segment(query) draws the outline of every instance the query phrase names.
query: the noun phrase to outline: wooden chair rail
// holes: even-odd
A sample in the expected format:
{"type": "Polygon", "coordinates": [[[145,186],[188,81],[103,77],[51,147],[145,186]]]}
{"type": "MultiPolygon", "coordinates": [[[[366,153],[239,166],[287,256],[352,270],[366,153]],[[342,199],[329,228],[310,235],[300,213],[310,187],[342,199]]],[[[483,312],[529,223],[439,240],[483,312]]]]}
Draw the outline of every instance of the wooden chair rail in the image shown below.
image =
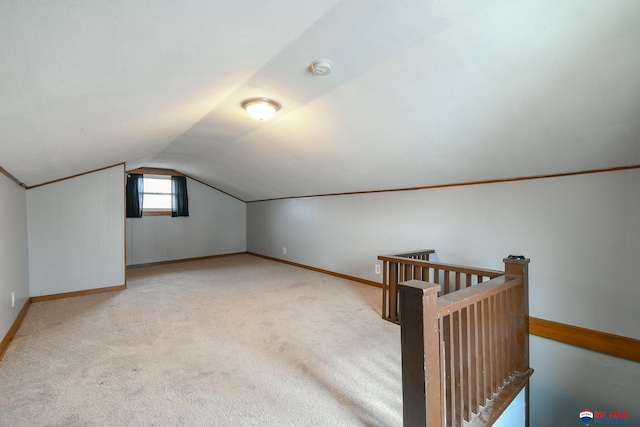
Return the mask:
{"type": "Polygon", "coordinates": [[[565,324],[539,318],[529,317],[530,334],[557,341],[594,351],[599,352],[612,356],[640,362],[640,340],[632,338],[565,324]]]}

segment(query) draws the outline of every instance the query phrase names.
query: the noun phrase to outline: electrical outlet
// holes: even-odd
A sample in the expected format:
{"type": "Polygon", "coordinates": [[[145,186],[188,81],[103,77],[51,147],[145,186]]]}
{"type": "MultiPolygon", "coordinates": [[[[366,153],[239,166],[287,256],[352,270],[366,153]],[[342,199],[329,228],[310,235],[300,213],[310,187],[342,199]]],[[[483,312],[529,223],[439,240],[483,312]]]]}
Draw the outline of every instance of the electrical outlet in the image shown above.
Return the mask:
{"type": "Polygon", "coordinates": [[[283,247],[283,254],[285,254],[286,256],[287,252],[287,248],[285,247],[283,247]]]}
{"type": "Polygon", "coordinates": [[[11,296],[11,298],[12,308],[16,307],[15,306],[15,291],[12,291],[11,296]]]}
{"type": "Polygon", "coordinates": [[[378,274],[382,274],[381,273],[380,265],[379,264],[375,264],[375,274],[380,275],[378,274]]]}

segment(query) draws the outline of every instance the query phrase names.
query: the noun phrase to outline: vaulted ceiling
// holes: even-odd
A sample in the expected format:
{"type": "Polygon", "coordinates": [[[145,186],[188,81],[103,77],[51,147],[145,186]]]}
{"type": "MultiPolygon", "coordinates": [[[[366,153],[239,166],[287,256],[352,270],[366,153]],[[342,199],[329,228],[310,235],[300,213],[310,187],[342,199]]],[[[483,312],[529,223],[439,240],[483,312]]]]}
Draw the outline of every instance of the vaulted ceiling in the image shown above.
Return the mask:
{"type": "Polygon", "coordinates": [[[640,164],[640,0],[500,0],[325,0],[319,3],[294,0],[133,0],[59,1],[5,0],[0,3],[0,166],[30,186],[124,161],[129,169],[143,166],[173,168],[247,201],[281,197],[400,188],[578,171],[640,164]],[[240,107],[243,99],[268,96],[281,104],[281,110],[271,121],[255,121],[240,107]],[[307,68],[316,59],[330,59],[334,72],[325,76],[314,76],[307,68]]]}

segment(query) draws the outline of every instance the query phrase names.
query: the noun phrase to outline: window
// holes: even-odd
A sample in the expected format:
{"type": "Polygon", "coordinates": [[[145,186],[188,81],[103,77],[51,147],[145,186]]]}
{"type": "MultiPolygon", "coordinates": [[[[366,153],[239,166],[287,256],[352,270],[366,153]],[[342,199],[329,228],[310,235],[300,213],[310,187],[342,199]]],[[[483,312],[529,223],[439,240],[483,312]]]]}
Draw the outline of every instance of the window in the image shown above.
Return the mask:
{"type": "Polygon", "coordinates": [[[172,203],[172,185],[171,176],[157,175],[149,175],[145,174],[143,177],[144,184],[143,185],[143,215],[171,215],[172,203]]]}
{"type": "Polygon", "coordinates": [[[155,173],[146,174],[147,168],[141,168],[128,172],[126,183],[126,218],[139,218],[150,215],[165,215],[175,217],[189,217],[189,208],[186,176],[178,173],[171,175],[166,172],[176,172],[162,169],[152,169],[155,173]]]}

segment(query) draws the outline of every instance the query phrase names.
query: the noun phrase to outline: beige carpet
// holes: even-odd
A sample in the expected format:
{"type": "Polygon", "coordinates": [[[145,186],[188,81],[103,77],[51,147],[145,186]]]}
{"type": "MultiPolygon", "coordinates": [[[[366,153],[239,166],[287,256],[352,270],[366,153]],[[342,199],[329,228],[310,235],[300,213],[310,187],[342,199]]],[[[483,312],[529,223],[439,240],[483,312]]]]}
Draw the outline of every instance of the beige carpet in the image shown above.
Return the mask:
{"type": "Polygon", "coordinates": [[[14,341],[0,362],[0,426],[402,426],[400,328],[380,318],[380,289],[247,255],[208,260],[134,269],[128,271],[128,290],[33,304],[14,341]]]}

